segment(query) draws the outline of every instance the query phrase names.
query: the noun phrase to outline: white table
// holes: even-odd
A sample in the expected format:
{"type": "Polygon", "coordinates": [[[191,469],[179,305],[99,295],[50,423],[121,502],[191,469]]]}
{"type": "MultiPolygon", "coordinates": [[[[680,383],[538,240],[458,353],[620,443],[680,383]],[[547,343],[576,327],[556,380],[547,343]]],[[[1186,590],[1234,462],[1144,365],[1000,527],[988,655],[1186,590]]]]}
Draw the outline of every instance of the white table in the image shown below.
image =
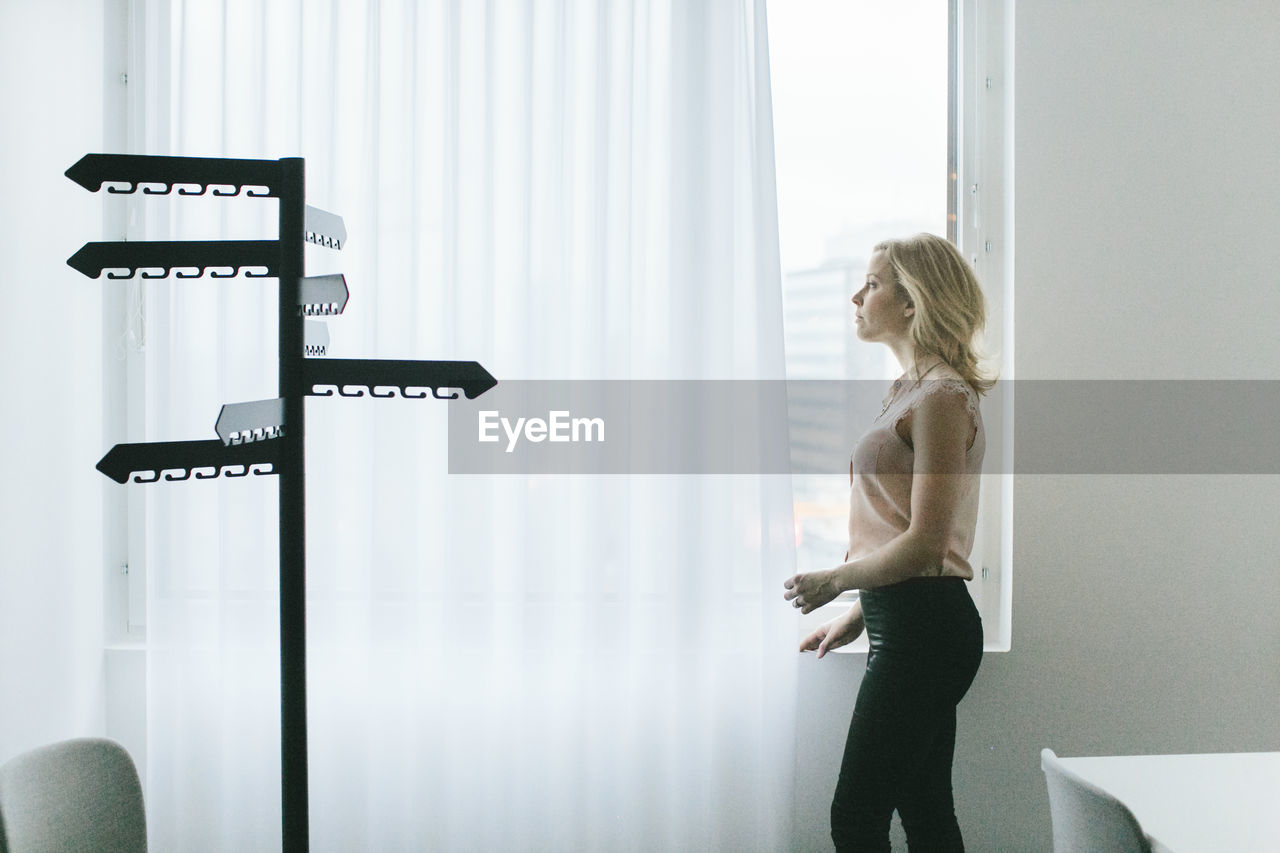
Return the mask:
{"type": "Polygon", "coordinates": [[[1139,821],[1156,851],[1183,853],[1280,853],[1280,752],[1246,753],[1061,758],[1062,763],[1070,770],[1124,802],[1139,821]]]}

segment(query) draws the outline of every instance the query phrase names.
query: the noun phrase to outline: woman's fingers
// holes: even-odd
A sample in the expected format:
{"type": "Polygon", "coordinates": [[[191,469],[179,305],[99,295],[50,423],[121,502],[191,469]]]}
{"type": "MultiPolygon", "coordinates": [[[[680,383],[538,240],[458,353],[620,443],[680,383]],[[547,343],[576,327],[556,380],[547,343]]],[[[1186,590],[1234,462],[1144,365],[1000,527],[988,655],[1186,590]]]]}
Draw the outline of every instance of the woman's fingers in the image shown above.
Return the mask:
{"type": "Polygon", "coordinates": [[[811,651],[818,648],[828,634],[824,625],[805,638],[800,647],[800,651],[811,651]]]}
{"type": "Polygon", "coordinates": [[[836,593],[831,589],[830,572],[812,572],[797,574],[785,581],[784,599],[792,602],[793,606],[800,609],[802,613],[807,614],[833,599],[836,593]]]}
{"type": "Polygon", "coordinates": [[[790,601],[795,608],[801,608],[803,604],[799,587],[799,583],[802,576],[798,574],[784,581],[784,600],[790,601]]]}
{"type": "Polygon", "coordinates": [[[848,635],[829,633],[824,639],[818,651],[818,657],[820,658],[826,653],[842,647],[850,642],[848,635]]]}
{"type": "Polygon", "coordinates": [[[801,595],[801,589],[805,575],[802,573],[793,576],[784,581],[784,599],[789,600],[795,599],[801,595]]]}
{"type": "Polygon", "coordinates": [[[824,643],[827,651],[833,651],[846,645],[850,642],[849,638],[845,635],[829,636],[824,643]]]}
{"type": "Polygon", "coordinates": [[[797,574],[784,581],[784,600],[788,601],[803,614],[807,614],[832,601],[839,595],[839,590],[832,584],[832,573],[828,571],[816,571],[814,572],[797,574]]]}

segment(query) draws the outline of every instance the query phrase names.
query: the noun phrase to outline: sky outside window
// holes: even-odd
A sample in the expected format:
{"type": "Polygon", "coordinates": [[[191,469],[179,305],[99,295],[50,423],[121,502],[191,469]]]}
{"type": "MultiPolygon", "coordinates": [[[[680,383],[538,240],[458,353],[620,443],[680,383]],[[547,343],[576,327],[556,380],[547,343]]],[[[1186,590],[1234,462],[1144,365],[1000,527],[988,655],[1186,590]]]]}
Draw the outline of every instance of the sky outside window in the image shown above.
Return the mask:
{"type": "MultiPolygon", "coordinates": [[[[883,239],[927,231],[943,236],[947,234],[948,98],[948,0],[775,0],[767,8],[775,142],[787,373],[791,379],[889,380],[901,374],[901,367],[885,345],[860,342],[855,335],[850,297],[861,287],[873,244],[883,239]]],[[[798,571],[808,571],[838,565],[847,546],[848,471],[832,471],[830,476],[794,476],[798,571]]],[[[823,432],[804,422],[827,403],[818,390],[814,400],[802,399],[807,390],[800,386],[791,425],[793,454],[806,452],[804,435],[823,432]]],[[[822,622],[834,615],[820,610],[807,617],[822,622]]],[[[845,436],[850,454],[857,435],[845,436]]]]}
{"type": "Polygon", "coordinates": [[[922,230],[946,235],[948,1],[942,0],[780,0],[767,6],[783,273],[812,268],[860,249],[857,242],[922,230]]]}

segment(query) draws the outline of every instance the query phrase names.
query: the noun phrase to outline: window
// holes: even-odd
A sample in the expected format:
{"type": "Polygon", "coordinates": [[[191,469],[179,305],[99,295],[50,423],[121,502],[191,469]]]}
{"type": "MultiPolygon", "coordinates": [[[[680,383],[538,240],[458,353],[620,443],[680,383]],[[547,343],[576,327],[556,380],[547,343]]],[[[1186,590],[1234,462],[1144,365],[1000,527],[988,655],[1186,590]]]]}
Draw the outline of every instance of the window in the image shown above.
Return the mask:
{"type": "MultiPolygon", "coordinates": [[[[788,379],[889,380],[899,375],[899,365],[886,347],[859,343],[853,332],[851,295],[859,288],[873,244],[885,237],[929,231],[953,240],[976,268],[989,303],[985,347],[1003,379],[1012,379],[1012,338],[1008,275],[1011,266],[1008,161],[1012,89],[1006,74],[1007,19],[1001,0],[910,0],[852,4],[814,0],[787,0],[768,9],[788,379]]],[[[1008,650],[1011,475],[986,473],[983,477],[978,530],[971,559],[976,579],[969,587],[984,619],[987,650],[1008,650]]],[[[840,471],[827,475],[797,473],[794,480],[798,566],[801,571],[837,564],[847,548],[848,476],[840,471]]],[[[997,392],[982,401],[989,460],[997,445],[1008,449],[1009,428],[997,392]]],[[[804,634],[848,603],[840,600],[801,619],[804,634]]],[[[804,442],[805,399],[793,414],[793,453],[804,442]]]]}
{"type": "MultiPolygon", "coordinates": [[[[145,496],[139,488],[127,489],[111,484],[104,488],[104,621],[107,647],[114,653],[139,650],[146,637],[146,581],[142,518],[145,513],[145,496]]],[[[142,280],[137,278],[102,288],[104,310],[103,361],[104,454],[115,443],[143,440],[141,392],[145,369],[142,355],[145,339],[142,305],[142,280]]],[[[130,3],[114,0],[104,5],[103,22],[104,74],[102,147],[103,152],[142,152],[137,139],[138,68],[132,52],[141,41],[130,3]]],[[[136,196],[99,193],[103,214],[103,241],[140,239],[135,222],[143,209],[136,196]]]]}

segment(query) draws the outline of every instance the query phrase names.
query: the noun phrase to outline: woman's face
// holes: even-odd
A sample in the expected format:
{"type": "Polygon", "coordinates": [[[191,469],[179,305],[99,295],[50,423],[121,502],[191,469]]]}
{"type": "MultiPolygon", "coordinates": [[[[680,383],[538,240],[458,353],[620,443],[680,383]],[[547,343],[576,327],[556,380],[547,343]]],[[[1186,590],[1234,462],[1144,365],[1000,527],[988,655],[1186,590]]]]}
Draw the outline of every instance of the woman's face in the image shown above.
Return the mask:
{"type": "Polygon", "coordinates": [[[884,341],[907,334],[914,308],[908,306],[905,298],[898,295],[893,279],[893,272],[883,252],[874,252],[869,263],[864,286],[851,298],[856,308],[855,330],[859,338],[865,341],[884,341]]]}

